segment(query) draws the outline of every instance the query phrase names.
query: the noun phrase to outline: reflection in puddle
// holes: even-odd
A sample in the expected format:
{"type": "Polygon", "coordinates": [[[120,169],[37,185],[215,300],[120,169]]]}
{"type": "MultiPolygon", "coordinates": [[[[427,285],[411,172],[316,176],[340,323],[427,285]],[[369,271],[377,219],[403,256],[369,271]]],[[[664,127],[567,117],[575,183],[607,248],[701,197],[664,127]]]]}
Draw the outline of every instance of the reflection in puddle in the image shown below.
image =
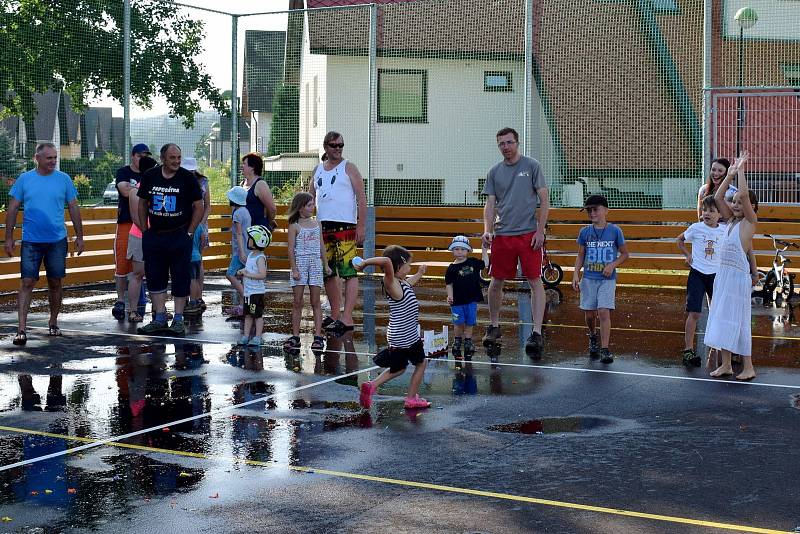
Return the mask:
{"type": "Polygon", "coordinates": [[[564,417],[562,418],[549,418],[529,420],[504,424],[500,424],[487,427],[487,429],[491,431],[526,434],[545,434],[576,433],[593,430],[603,427],[611,425],[612,421],[603,418],[595,417],[564,417]]]}

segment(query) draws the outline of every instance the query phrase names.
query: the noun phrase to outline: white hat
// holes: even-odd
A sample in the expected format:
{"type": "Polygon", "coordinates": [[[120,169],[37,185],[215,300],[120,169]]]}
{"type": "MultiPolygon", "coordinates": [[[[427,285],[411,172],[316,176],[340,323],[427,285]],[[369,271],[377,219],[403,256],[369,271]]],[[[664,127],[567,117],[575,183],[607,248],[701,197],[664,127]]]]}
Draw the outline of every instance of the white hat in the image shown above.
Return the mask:
{"type": "Polygon", "coordinates": [[[226,194],[227,198],[232,202],[237,205],[241,206],[245,206],[247,202],[247,191],[244,187],[240,186],[233,186],[226,194]]]}
{"type": "Polygon", "coordinates": [[[465,249],[470,251],[472,251],[472,247],[467,237],[463,235],[459,235],[454,237],[451,243],[448,247],[448,251],[452,251],[457,248],[465,249]]]}
{"type": "Polygon", "coordinates": [[[181,166],[185,169],[189,171],[197,171],[199,167],[196,158],[192,157],[186,157],[182,158],[182,162],[181,166]]]}

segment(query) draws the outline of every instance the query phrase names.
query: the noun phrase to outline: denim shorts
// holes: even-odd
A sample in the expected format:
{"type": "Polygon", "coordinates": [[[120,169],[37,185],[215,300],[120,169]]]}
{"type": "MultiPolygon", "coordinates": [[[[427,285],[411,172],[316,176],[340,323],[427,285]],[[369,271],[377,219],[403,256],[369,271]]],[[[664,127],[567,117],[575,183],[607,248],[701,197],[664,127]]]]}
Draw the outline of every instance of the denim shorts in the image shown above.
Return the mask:
{"type": "Polygon", "coordinates": [[[580,309],[587,311],[602,309],[615,309],[615,297],[616,279],[600,279],[588,278],[584,276],[580,283],[580,309]]]}
{"type": "Polygon", "coordinates": [[[475,326],[477,323],[477,302],[461,305],[452,305],[451,308],[452,319],[454,325],[460,325],[475,326]]]}
{"type": "Polygon", "coordinates": [[[34,243],[23,241],[21,245],[20,267],[21,277],[35,280],[39,280],[39,272],[43,260],[48,279],[49,278],[60,279],[65,277],[66,273],[66,258],[68,246],[66,237],[62,240],[50,243],[34,243]]]}
{"type": "Polygon", "coordinates": [[[241,262],[238,256],[232,255],[228,269],[226,274],[229,276],[236,276],[237,272],[242,269],[245,268],[245,264],[241,262]]]}

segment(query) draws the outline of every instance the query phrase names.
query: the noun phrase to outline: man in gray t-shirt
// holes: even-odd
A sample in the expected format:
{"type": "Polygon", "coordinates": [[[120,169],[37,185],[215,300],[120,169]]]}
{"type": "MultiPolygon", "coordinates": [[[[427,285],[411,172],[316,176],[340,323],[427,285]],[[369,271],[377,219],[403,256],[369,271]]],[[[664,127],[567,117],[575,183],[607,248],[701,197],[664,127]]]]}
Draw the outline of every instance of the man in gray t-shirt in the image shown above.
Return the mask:
{"type": "Polygon", "coordinates": [[[545,304],[545,293],[541,278],[543,255],[544,230],[549,212],[549,191],[539,163],[534,159],[520,155],[517,131],[511,128],[503,128],[496,134],[497,144],[504,159],[489,170],[483,192],[487,195],[484,211],[484,232],[482,238],[483,246],[491,249],[491,281],[488,292],[490,322],[483,340],[485,346],[491,346],[500,339],[499,317],[501,308],[504,280],[516,277],[518,262],[531,287],[531,305],[534,325],[525,349],[535,358],[541,357],[542,345],[541,331],[545,304]]]}

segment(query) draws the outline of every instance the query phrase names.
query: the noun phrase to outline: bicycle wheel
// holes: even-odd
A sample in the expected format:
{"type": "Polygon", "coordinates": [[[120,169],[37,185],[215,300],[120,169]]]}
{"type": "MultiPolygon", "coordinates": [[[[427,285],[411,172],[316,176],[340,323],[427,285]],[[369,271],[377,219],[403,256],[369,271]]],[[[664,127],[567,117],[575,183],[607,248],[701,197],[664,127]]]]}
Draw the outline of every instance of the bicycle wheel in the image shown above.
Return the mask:
{"type": "Polygon", "coordinates": [[[563,271],[560,266],[552,262],[548,262],[544,267],[542,273],[542,280],[545,287],[550,288],[555,288],[559,285],[563,278],[563,271]]]}

